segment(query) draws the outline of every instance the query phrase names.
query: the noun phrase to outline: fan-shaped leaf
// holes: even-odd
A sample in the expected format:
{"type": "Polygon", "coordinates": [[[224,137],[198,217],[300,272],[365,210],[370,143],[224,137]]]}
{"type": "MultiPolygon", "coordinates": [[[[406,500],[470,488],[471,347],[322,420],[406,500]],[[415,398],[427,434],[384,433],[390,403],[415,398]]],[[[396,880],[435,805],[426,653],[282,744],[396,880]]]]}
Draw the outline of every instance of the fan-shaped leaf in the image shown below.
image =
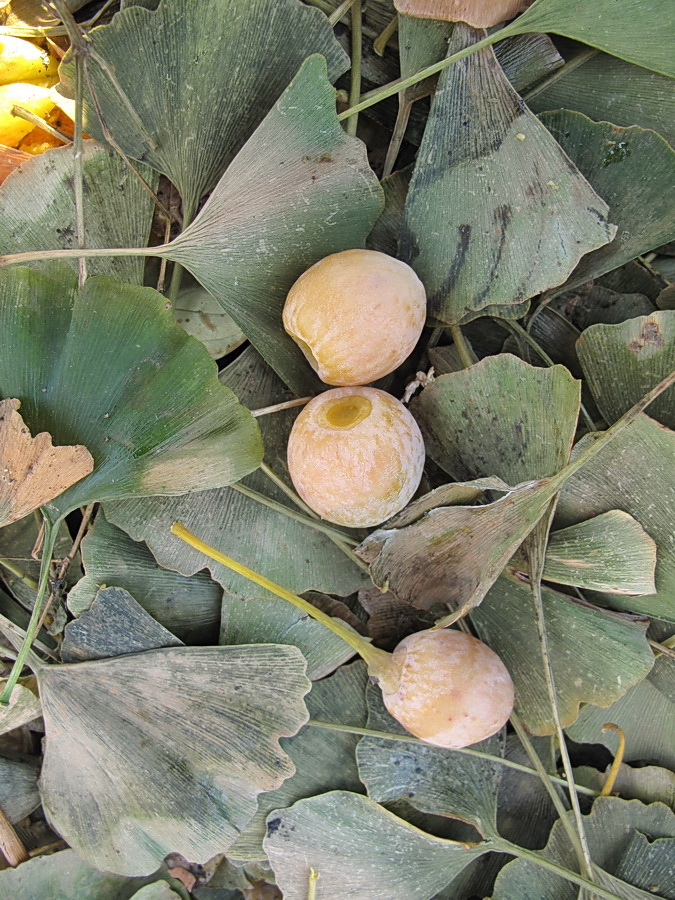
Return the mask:
{"type": "Polygon", "coordinates": [[[471,847],[425,834],[366,798],[356,794],[338,791],[300,801],[290,808],[273,812],[268,818],[265,848],[285,900],[306,900],[310,867],[319,872],[318,890],[327,897],[357,897],[362,900],[429,900],[468,864],[487,850],[484,846],[471,847]]]}
{"type": "MultiPolygon", "coordinates": [[[[42,709],[40,701],[34,692],[19,682],[13,690],[8,705],[0,705],[0,735],[16,729],[41,716],[42,709]]],[[[4,688],[5,683],[3,680],[0,684],[0,690],[4,688]]]]}
{"type": "MultiPolygon", "coordinates": [[[[643,414],[633,425],[629,434],[620,434],[569,480],[562,490],[557,510],[557,523],[563,526],[577,523],[613,509],[621,509],[633,516],[656,542],[657,554],[655,575],[656,593],[641,597],[623,598],[619,595],[605,595],[602,600],[614,608],[628,610],[675,622],[675,545],[673,541],[673,510],[675,506],[675,482],[671,474],[675,469],[675,434],[643,414]]],[[[580,452],[592,438],[584,438],[578,445],[580,452]]]]}
{"type": "Polygon", "coordinates": [[[675,205],[675,152],[661,136],[652,131],[635,126],[624,128],[605,122],[593,122],[581,113],[563,110],[542,114],[541,120],[594,188],[609,206],[609,219],[618,227],[612,241],[581,260],[565,286],[574,287],[613,269],[675,237],[675,225],[672,212],[675,205]]]}
{"type": "MultiPolygon", "coordinates": [[[[526,108],[502,71],[491,48],[487,48],[450,67],[441,74],[408,193],[401,244],[402,256],[415,268],[427,287],[430,318],[438,324],[456,324],[487,314],[516,319],[524,314],[530,297],[565,280],[584,253],[608,243],[616,230],[607,221],[608,209],[537,118],[526,108]]],[[[447,53],[453,54],[476,41],[476,33],[466,26],[456,25],[447,53]]]]}
{"type": "MultiPolygon", "coordinates": [[[[57,148],[30,159],[7,179],[0,190],[0,245],[3,253],[72,248],[77,246],[76,212],[73,185],[74,163],[72,148],[57,148]]],[[[85,226],[85,245],[89,247],[130,247],[145,246],[149,236],[153,213],[153,202],[142,185],[116,153],[92,141],[85,141],[82,159],[83,181],[83,214],[85,226]]],[[[144,259],[139,258],[115,256],[88,260],[86,269],[90,275],[107,274],[129,283],[143,284],[144,259]]],[[[158,176],[146,166],[139,164],[137,168],[152,189],[156,191],[158,176]]],[[[39,262],[34,262],[31,267],[44,266],[39,262]]]]}
{"type": "Polygon", "coordinates": [[[32,812],[40,803],[40,797],[37,786],[38,772],[38,766],[0,756],[0,810],[11,823],[18,823],[32,812]]]}
{"type": "MultiPolygon", "coordinates": [[[[585,330],[577,344],[577,352],[594,399],[606,422],[610,425],[675,368],[675,310],[659,310],[647,316],[634,318],[617,325],[595,325],[585,330]]],[[[650,416],[670,428],[675,428],[675,391],[671,388],[655,400],[649,407],[650,416]]]]}
{"type": "MultiPolygon", "coordinates": [[[[187,219],[193,216],[202,195],[212,188],[232,158],[281,93],[304,59],[312,53],[323,53],[329,61],[333,79],[347,69],[347,60],[323,14],[293,0],[232,0],[224,5],[218,0],[163,0],[155,12],[135,6],[118,13],[110,24],[91,30],[88,71],[105,123],[123,150],[167,175],[180,191],[187,219]]],[[[97,137],[104,137],[90,98],[86,97],[86,130],[97,137]]],[[[64,77],[73,78],[73,63],[62,68],[64,77]]]]}
{"type": "Polygon", "coordinates": [[[0,527],[19,520],[35,509],[53,499],[93,470],[94,462],[86,447],[79,445],[63,447],[53,447],[50,434],[43,432],[32,438],[18,411],[21,403],[15,399],[0,400],[0,501],[0,527]]]}
{"type": "MultiPolygon", "coordinates": [[[[631,621],[619,615],[602,610],[544,587],[542,593],[551,664],[555,681],[559,714],[562,725],[570,725],[577,717],[580,703],[587,701],[606,707],[644,678],[653,666],[654,658],[645,636],[647,623],[631,621]]],[[[472,612],[472,620],[481,638],[502,658],[515,684],[516,710],[533,734],[552,734],[555,728],[544,677],[538,630],[534,616],[530,585],[515,577],[503,575],[497,580],[480,607],[472,612]]]]}
{"type": "Polygon", "coordinates": [[[499,354],[461,371],[437,378],[423,390],[412,407],[424,435],[427,452],[437,464],[458,481],[494,475],[510,484],[553,475],[567,462],[574,437],[580,398],[579,384],[563,366],[536,368],[509,354],[499,354]]]}
{"type": "Polygon", "coordinates": [[[0,333],[13,336],[0,359],[0,395],[19,397],[28,427],[47,430],[61,444],[83,443],[95,459],[95,471],[49,504],[50,514],[59,517],[87,502],[123,496],[180,493],[230,483],[255,468],[260,460],[260,436],[256,424],[228,390],[217,381],[215,367],[204,348],[175,324],[162,296],[150,289],[123,285],[105,276],[90,278],[78,294],[74,271],[56,264],[48,275],[24,267],[0,270],[0,333]]]}
{"type": "Polygon", "coordinates": [[[624,0],[618,5],[612,0],[595,0],[591,5],[570,4],[569,0],[535,0],[534,4],[504,30],[508,34],[528,32],[551,32],[578,40],[646,68],[675,77],[675,68],[669,43],[664,32],[664,23],[672,23],[672,7],[668,0],[624,0]]]}
{"type": "Polygon", "coordinates": [[[675,141],[675,91],[672,79],[604,53],[595,53],[581,62],[572,57],[576,65],[567,68],[562,76],[528,98],[528,104],[535,113],[562,108],[580,112],[595,121],[609,121],[624,127],[635,125],[655,130],[673,145],[675,141]]]}
{"type": "MultiPolygon", "coordinates": [[[[592,859],[598,867],[644,889],[645,893],[628,890],[620,895],[630,899],[649,896],[672,897],[669,880],[654,884],[657,867],[672,859],[673,841],[665,842],[658,839],[675,837],[675,816],[665,805],[658,803],[647,806],[636,800],[626,801],[613,797],[600,797],[595,802],[591,814],[584,817],[584,826],[592,859]],[[656,859],[650,859],[648,853],[644,853],[637,867],[627,871],[625,867],[626,854],[632,854],[631,846],[636,835],[646,839],[643,850],[647,850],[646,834],[653,842],[652,847],[656,852],[656,859]]],[[[512,900],[516,897],[536,897],[542,900],[577,900],[579,888],[529,861],[520,859],[507,864],[497,877],[493,900],[512,900]]],[[[576,868],[576,856],[561,822],[554,824],[547,847],[542,852],[546,858],[573,870],[576,868]]],[[[607,888],[613,885],[599,878],[599,883],[607,888]]]]}
{"type": "MultiPolygon", "coordinates": [[[[257,813],[228,851],[228,857],[237,860],[261,860],[265,858],[263,843],[266,831],[265,821],[271,810],[290,805],[300,799],[330,790],[361,791],[362,787],[356,765],[355,750],[359,737],[352,734],[313,727],[307,724],[294,737],[283,740],[283,746],[296,767],[295,773],[276,790],[259,796],[257,813]]],[[[366,718],[365,690],[367,677],[364,664],[360,661],[348,666],[343,666],[333,675],[314,683],[306,701],[311,719],[351,726],[364,727],[366,718]]]]}
{"type": "Polygon", "coordinates": [[[61,657],[64,662],[74,662],[113,657],[157,648],[182,645],[182,642],[156,621],[141,607],[127,591],[116,587],[107,587],[99,590],[89,609],[76,620],[66,624],[61,650],[61,657]]]}
{"type": "Polygon", "coordinates": [[[648,677],[633,687],[606,710],[590,704],[583,707],[577,720],[567,731],[574,741],[605,744],[614,755],[618,750],[618,735],[612,731],[603,731],[604,723],[611,722],[618,724],[624,732],[626,739],[625,758],[629,761],[646,760],[675,770],[675,674],[671,660],[660,658],[655,661],[654,666],[648,677]]]}
{"type": "Polygon", "coordinates": [[[361,245],[382,208],[382,191],[367,162],[365,147],[356,139],[346,135],[335,113],[335,92],[327,78],[325,59],[316,55],[307,60],[282,96],[236,157],[191,225],[170,244],[155,249],[156,253],[183,264],[221,304],[286,383],[299,393],[315,392],[320,384],[297,346],[283,329],[281,315],[287,291],[304,269],[327,254],[361,245]]]}
{"type": "Polygon", "coordinates": [[[198,286],[182,291],[172,307],[174,317],[184,330],[198,339],[205,345],[212,358],[218,359],[233,351],[245,341],[244,334],[216,300],[203,288],[198,286]]]}
{"type": "MultiPolygon", "coordinates": [[[[2,895],[13,900],[86,900],[131,900],[138,890],[155,878],[127,878],[107,872],[101,872],[80,859],[72,850],[64,850],[52,855],[44,855],[27,861],[15,869],[0,872],[0,891],[2,895]]],[[[180,891],[179,882],[171,881],[180,891]]],[[[187,893],[177,895],[187,898],[187,893]]]]}
{"type": "Polygon", "coordinates": [[[618,510],[613,510],[594,518],[552,533],[549,538],[544,565],[543,578],[549,581],[595,590],[628,595],[653,593],[656,589],[654,581],[654,571],[656,563],[656,546],[654,541],[631,516],[618,510]]]}
{"type": "MultiPolygon", "coordinates": [[[[357,751],[360,777],[366,785],[369,797],[381,803],[402,798],[421,811],[460,819],[471,823],[485,836],[496,836],[497,796],[503,770],[499,762],[448,749],[434,747],[422,742],[410,743],[365,736],[360,742],[357,751]]],[[[367,726],[378,731],[407,733],[385,710],[379,689],[371,688],[368,692],[369,717],[367,726]]],[[[496,735],[470,748],[496,756],[502,755],[504,749],[502,735],[496,735]]]]}
{"type": "Polygon", "coordinates": [[[277,788],[293,771],[293,765],[277,744],[280,737],[293,735],[307,717],[302,698],[309,688],[303,657],[294,646],[252,645],[240,647],[169,648],[105,660],[70,665],[42,667],[38,672],[47,739],[41,781],[43,805],[50,822],[82,858],[101,869],[127,874],[146,874],[156,869],[169,851],[178,851],[191,860],[204,862],[216,853],[224,851],[255,813],[257,794],[277,788]]]}
{"type": "MultiPolygon", "coordinates": [[[[406,527],[375,530],[357,549],[358,554],[369,563],[372,580],[384,590],[385,584],[397,597],[406,599],[415,606],[425,609],[437,604],[449,607],[454,618],[458,618],[480,603],[510,558],[545,512],[557,488],[549,479],[518,485],[496,501],[483,506],[466,506],[436,507],[416,522],[406,527]]],[[[481,485],[479,481],[461,486],[481,485]]]]}
{"type": "Polygon", "coordinates": [[[69,592],[67,602],[70,610],[76,617],[89,609],[100,587],[104,585],[115,585],[128,591],[153,618],[187,644],[216,644],[220,621],[222,589],[203,572],[195,573],[189,579],[176,572],[160,567],[146,545],[132,540],[125,532],[108,523],[100,511],[93,526],[80,546],[86,574],[69,592]]]}

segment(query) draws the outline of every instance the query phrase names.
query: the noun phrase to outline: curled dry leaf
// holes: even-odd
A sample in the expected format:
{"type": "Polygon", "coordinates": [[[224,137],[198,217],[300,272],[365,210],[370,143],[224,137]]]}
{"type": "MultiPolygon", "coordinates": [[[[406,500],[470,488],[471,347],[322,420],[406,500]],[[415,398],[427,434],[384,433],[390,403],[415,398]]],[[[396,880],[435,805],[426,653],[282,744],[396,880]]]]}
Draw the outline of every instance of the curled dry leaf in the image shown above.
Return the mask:
{"type": "Polygon", "coordinates": [[[53,447],[50,433],[42,432],[33,438],[19,413],[20,400],[15,399],[0,400],[0,527],[18,520],[33,510],[56,497],[93,470],[94,460],[84,445],[53,447]]]}
{"type": "Polygon", "coordinates": [[[513,18],[529,6],[533,0],[395,0],[395,7],[399,13],[422,18],[429,18],[453,22],[460,21],[465,22],[476,28],[487,28],[513,18]]]}

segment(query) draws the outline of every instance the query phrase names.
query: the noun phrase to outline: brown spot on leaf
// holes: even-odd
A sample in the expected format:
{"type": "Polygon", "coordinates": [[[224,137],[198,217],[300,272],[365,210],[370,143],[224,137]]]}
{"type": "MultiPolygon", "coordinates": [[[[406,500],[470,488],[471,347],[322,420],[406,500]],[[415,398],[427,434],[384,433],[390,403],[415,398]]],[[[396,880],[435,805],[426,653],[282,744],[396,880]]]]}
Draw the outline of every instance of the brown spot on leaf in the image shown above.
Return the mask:
{"type": "Polygon", "coordinates": [[[647,344],[656,347],[662,347],[664,343],[664,339],[661,333],[658,323],[652,320],[647,320],[643,326],[639,337],[629,342],[628,349],[632,352],[637,352],[644,348],[647,344]]]}

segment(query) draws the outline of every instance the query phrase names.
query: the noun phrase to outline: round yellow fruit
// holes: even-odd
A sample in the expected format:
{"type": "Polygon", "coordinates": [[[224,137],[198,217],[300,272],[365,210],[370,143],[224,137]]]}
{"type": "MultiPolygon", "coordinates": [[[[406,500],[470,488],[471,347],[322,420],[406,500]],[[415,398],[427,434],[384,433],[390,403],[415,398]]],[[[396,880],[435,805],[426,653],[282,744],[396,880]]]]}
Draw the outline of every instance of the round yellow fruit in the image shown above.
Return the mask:
{"type": "Polygon", "coordinates": [[[426,742],[438,746],[457,749],[479,742],[494,734],[505,724],[512,712],[514,701],[514,687],[509,673],[501,659],[485,644],[472,636],[456,630],[439,629],[423,631],[408,636],[398,644],[393,653],[393,677],[382,686],[384,704],[392,716],[410,732],[426,742]]]}
{"type": "Polygon", "coordinates": [[[363,385],[389,374],[409,356],[419,339],[426,318],[426,293],[421,281],[406,263],[378,251],[355,249],[333,254],[319,261],[300,276],[288,293],[283,312],[284,328],[300,347],[321,380],[330,385],[363,385]]]}
{"type": "Polygon", "coordinates": [[[366,387],[344,387],[327,391],[311,400],[296,419],[288,443],[288,467],[295,488],[305,502],[325,520],[348,527],[370,527],[381,523],[402,509],[413,496],[421,479],[425,458],[424,443],[418,426],[411,414],[397,399],[383,391],[366,387]]]}

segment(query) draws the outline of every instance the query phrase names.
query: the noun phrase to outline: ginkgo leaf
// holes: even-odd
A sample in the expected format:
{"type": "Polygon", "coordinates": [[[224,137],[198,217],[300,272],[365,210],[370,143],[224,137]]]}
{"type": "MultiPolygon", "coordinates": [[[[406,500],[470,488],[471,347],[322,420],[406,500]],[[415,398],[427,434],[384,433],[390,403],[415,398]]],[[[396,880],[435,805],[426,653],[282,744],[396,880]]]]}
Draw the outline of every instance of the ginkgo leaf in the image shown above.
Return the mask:
{"type": "MultiPolygon", "coordinates": [[[[19,682],[14,689],[7,705],[0,705],[0,735],[19,728],[24,725],[41,716],[41,707],[40,700],[31,688],[19,682]]],[[[0,685],[0,690],[4,689],[4,680],[0,685]]]]}
{"type": "Polygon", "coordinates": [[[153,253],[181,263],[207,288],[281,377],[297,393],[315,392],[321,386],[298,347],[283,329],[281,314],[288,290],[303,271],[320,258],[337,251],[362,245],[382,207],[382,190],[367,161],[365,145],[344,133],[335,110],[335,91],[328,79],[325,58],[315,55],[306,60],[286,90],[232,162],[194,221],[172,243],[153,249],[153,253]]]}
{"type": "Polygon", "coordinates": [[[189,579],[176,572],[160,566],[145,543],[134,541],[125,532],[109,523],[100,510],[93,525],[82,542],[81,551],[85,575],[69,592],[67,600],[69,610],[77,617],[89,609],[101,586],[110,585],[125,589],[154,619],[187,644],[199,645],[216,643],[220,624],[222,589],[203,572],[194,573],[189,579]]]}
{"type": "Polygon", "coordinates": [[[90,608],[77,619],[66,625],[61,646],[61,658],[65,663],[113,657],[162,647],[179,646],[183,643],[149,615],[126,590],[116,587],[107,587],[99,590],[90,608]]]}
{"type": "MultiPolygon", "coordinates": [[[[141,878],[128,878],[108,872],[102,872],[80,859],[74,851],[68,849],[52,854],[39,856],[29,860],[16,868],[0,872],[0,893],[12,900],[86,900],[130,900],[144,886],[158,878],[167,879],[166,874],[141,878]]],[[[173,879],[169,880],[179,893],[173,895],[188,900],[187,892],[182,893],[180,883],[173,879]]]]}
{"type": "MultiPolygon", "coordinates": [[[[475,826],[482,835],[487,837],[496,835],[497,795],[504,768],[496,761],[445,748],[434,747],[421,741],[411,743],[366,736],[359,743],[357,754],[360,776],[367,788],[369,797],[381,803],[402,798],[421,811],[458,818],[475,826]]],[[[384,709],[381,690],[371,687],[367,694],[369,710],[368,728],[384,732],[407,733],[384,709]]],[[[504,748],[503,735],[499,733],[473,746],[470,749],[500,757],[504,748]]]]}
{"type": "Polygon", "coordinates": [[[240,346],[246,339],[242,331],[214,298],[203,288],[197,286],[182,291],[172,306],[173,315],[176,320],[187,333],[193,335],[205,345],[212,358],[219,359],[240,346]]]}
{"type": "MultiPolygon", "coordinates": [[[[530,112],[510,84],[489,46],[447,69],[440,76],[407,197],[400,249],[404,259],[414,267],[427,289],[431,322],[442,325],[466,322],[485,314],[517,319],[525,313],[529,298],[567,279],[582,255],[609,242],[616,231],[607,218],[608,208],[534,114],[530,112]]],[[[449,56],[476,42],[478,35],[467,26],[456,25],[448,48],[449,56]]]]}
{"type": "Polygon", "coordinates": [[[518,485],[493,502],[486,505],[435,507],[415,523],[398,529],[382,528],[373,532],[355,551],[369,564],[373,581],[383,589],[387,586],[397,597],[406,599],[416,607],[426,609],[436,605],[449,608],[457,619],[480,603],[510,558],[541,518],[559,487],[548,479],[518,485]]]}
{"type": "Polygon", "coordinates": [[[649,69],[675,78],[675,66],[669,41],[664,38],[663,24],[672,22],[672,6],[669,0],[621,0],[620,5],[613,0],[595,0],[590,4],[571,3],[567,0],[535,0],[532,6],[503,30],[503,36],[528,32],[549,32],[572,38],[649,69]]]}
{"type": "Polygon", "coordinates": [[[0,526],[19,520],[38,507],[52,500],[82,478],[91,473],[94,467],[94,460],[85,446],[81,445],[53,447],[51,435],[44,431],[32,438],[18,411],[21,402],[16,399],[0,400],[0,526]]]}
{"type": "MultiPolygon", "coordinates": [[[[332,79],[340,75],[349,64],[324,14],[294,0],[230,0],[225,5],[219,0],[163,0],[155,11],[134,5],[116,14],[111,22],[88,32],[89,62],[87,70],[103,119],[123,151],[164,173],[181,193],[185,218],[191,219],[203,194],[212,188],[233,157],[276,100],[306,57],[320,52],[329,60],[332,79]]],[[[106,139],[87,91],[85,99],[87,133],[106,139]]],[[[62,78],[73,79],[73,62],[62,67],[62,78]]]]}
{"type": "Polygon", "coordinates": [[[45,429],[61,444],[83,443],[95,459],[94,471],[49,504],[50,515],[58,518],[80,505],[112,497],[180,493],[231,483],[258,466],[262,450],[259,429],[251,416],[216,378],[216,367],[204,347],[175,324],[163,297],[151,289],[122,284],[106,276],[90,277],[78,293],[76,273],[64,264],[55,264],[48,273],[14,266],[0,271],[0,333],[12,336],[0,359],[0,396],[19,397],[27,424],[32,430],[45,429]]]}
{"type": "Polygon", "coordinates": [[[588,589],[629,595],[654,593],[655,589],[654,572],[656,561],[656,543],[632,516],[619,510],[613,510],[593,518],[554,532],[549,537],[544,565],[543,579],[588,589]]]}
{"type": "Polygon", "coordinates": [[[400,14],[456,22],[465,22],[477,28],[486,28],[500,23],[512,18],[526,8],[533,0],[394,0],[395,7],[400,14]]]}
{"type": "Polygon", "coordinates": [[[580,385],[562,365],[545,368],[532,366],[511,354],[501,353],[460,371],[435,378],[411,405],[423,433],[428,454],[445,471],[459,481],[494,475],[511,485],[556,474],[568,460],[574,438],[580,399],[580,385]]]}
{"type": "MultiPolygon", "coordinates": [[[[648,675],[654,663],[654,658],[646,638],[647,622],[597,608],[577,599],[563,595],[547,587],[542,588],[550,663],[554,673],[559,717],[564,726],[570,725],[578,716],[581,702],[607,707],[648,675]]],[[[480,638],[487,643],[504,662],[514,682],[517,712],[530,732],[537,734],[555,733],[555,725],[547,692],[538,632],[530,585],[511,573],[505,573],[496,582],[480,606],[472,611],[471,618],[480,638]]]]}
{"type": "MultiPolygon", "coordinates": [[[[659,310],[649,315],[637,317],[616,325],[594,325],[584,331],[577,343],[577,352],[593,397],[606,422],[610,424],[615,421],[671,371],[675,368],[675,310],[659,310]]],[[[649,408],[649,415],[671,429],[675,428],[675,391],[671,388],[654,401],[649,408]]]]}
{"type": "Polygon", "coordinates": [[[637,256],[653,249],[675,237],[672,209],[675,205],[675,150],[656,132],[636,126],[622,128],[610,122],[594,122],[580,113],[564,110],[541,114],[540,118],[566,153],[609,207],[609,220],[618,227],[611,240],[582,259],[564,286],[575,287],[614,269],[637,256]],[[641,190],[634,190],[637,182],[641,190]]]}
{"type": "Polygon", "coordinates": [[[317,890],[327,898],[352,897],[367,900],[429,900],[471,862],[490,848],[481,846],[473,847],[431,836],[410,825],[369,799],[353,793],[335,791],[297,802],[292,808],[271,812],[267,822],[268,831],[264,846],[285,900],[306,900],[310,867],[318,872],[317,890]]]}
{"type": "MultiPolygon", "coordinates": [[[[662,803],[646,805],[637,800],[626,801],[615,797],[599,797],[594,803],[591,813],[582,819],[593,863],[599,868],[644,889],[645,893],[632,891],[624,884],[620,895],[631,900],[646,896],[671,897],[673,840],[665,844],[662,838],[675,838],[675,815],[662,803]],[[626,854],[631,852],[631,846],[636,837],[643,839],[642,850],[636,867],[629,873],[625,868],[626,854]],[[664,881],[654,882],[659,867],[664,881]],[[650,858],[650,846],[656,853],[656,859],[650,858]]],[[[507,864],[498,876],[493,894],[494,900],[512,900],[517,897],[533,897],[560,900],[576,900],[579,895],[579,888],[530,860],[518,859],[507,864]]],[[[548,844],[542,853],[545,858],[565,867],[575,869],[576,853],[569,840],[568,834],[559,820],[553,827],[548,844]]],[[[604,887],[621,888],[612,878],[609,882],[600,881],[599,872],[595,877],[604,887]]]]}
{"type": "MultiPolygon", "coordinates": [[[[3,254],[77,247],[77,218],[74,188],[75,161],[72,147],[54,149],[33,157],[4,182],[0,191],[0,244],[3,254]]],[[[115,152],[93,141],[85,141],[82,150],[84,240],[87,247],[124,247],[145,246],[149,237],[154,209],[153,201],[142,184],[115,152]]],[[[87,261],[88,275],[108,274],[128,283],[143,284],[144,261],[141,257],[112,256],[87,261]]],[[[158,175],[147,166],[137,163],[138,172],[153,190],[157,189],[158,175]]],[[[37,260],[31,266],[45,266],[37,260]]]]}
{"type": "Polygon", "coordinates": [[[32,812],[40,804],[40,796],[37,789],[38,765],[7,758],[0,756],[0,810],[11,823],[18,823],[32,812]]]}
{"type": "Polygon", "coordinates": [[[170,851],[178,851],[191,860],[203,862],[225,850],[256,812],[257,795],[276,788],[295,770],[277,740],[294,734],[307,718],[303,697],[309,688],[304,659],[297,648],[270,644],[228,647],[169,648],[98,661],[58,666],[41,666],[37,672],[45,719],[46,745],[40,784],[43,805],[50,824],[84,860],[100,869],[129,875],[153,872],[170,851]]]}

